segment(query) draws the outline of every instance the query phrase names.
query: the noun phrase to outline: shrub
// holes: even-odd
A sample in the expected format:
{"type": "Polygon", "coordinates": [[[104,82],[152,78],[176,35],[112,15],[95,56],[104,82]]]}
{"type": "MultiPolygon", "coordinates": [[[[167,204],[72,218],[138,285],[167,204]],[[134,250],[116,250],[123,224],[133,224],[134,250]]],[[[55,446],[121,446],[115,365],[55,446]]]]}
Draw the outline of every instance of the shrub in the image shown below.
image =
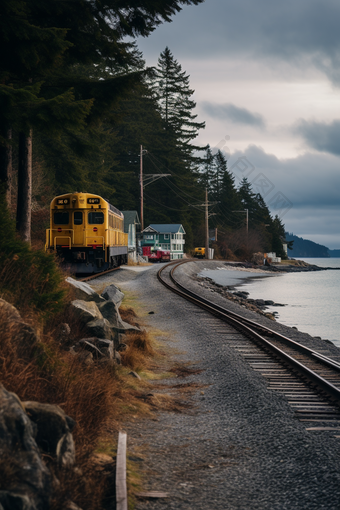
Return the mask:
{"type": "Polygon", "coordinates": [[[63,276],[56,263],[54,256],[39,250],[35,251],[26,243],[17,238],[14,225],[6,206],[4,194],[0,192],[0,292],[2,297],[21,310],[27,308],[31,308],[38,312],[48,313],[60,310],[63,305],[63,298],[65,293],[61,286],[63,276]]]}

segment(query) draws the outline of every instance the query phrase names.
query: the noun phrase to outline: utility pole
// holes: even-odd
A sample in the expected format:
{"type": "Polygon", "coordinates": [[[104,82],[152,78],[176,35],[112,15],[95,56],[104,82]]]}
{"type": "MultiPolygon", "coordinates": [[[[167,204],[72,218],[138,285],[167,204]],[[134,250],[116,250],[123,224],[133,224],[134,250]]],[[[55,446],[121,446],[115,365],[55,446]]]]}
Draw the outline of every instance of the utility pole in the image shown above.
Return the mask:
{"type": "Polygon", "coordinates": [[[208,259],[209,257],[209,223],[208,221],[210,216],[215,215],[215,213],[210,213],[209,215],[209,206],[212,206],[217,204],[220,202],[210,202],[209,204],[208,197],[208,191],[206,187],[205,192],[205,202],[202,204],[195,205],[195,207],[204,207],[205,213],[205,258],[208,259]]]}
{"type": "Polygon", "coordinates": [[[153,182],[159,179],[164,177],[171,176],[171,174],[149,174],[143,175],[143,155],[147,153],[147,150],[143,150],[142,144],[140,146],[140,211],[141,229],[143,232],[144,228],[144,212],[143,214],[144,204],[143,193],[144,187],[153,182]]]}
{"type": "Polygon", "coordinates": [[[143,207],[143,149],[141,144],[140,147],[140,210],[141,228],[142,232],[144,230],[144,226],[143,207]]]}
{"type": "Polygon", "coordinates": [[[208,259],[209,257],[209,224],[208,220],[209,216],[209,212],[208,193],[207,188],[205,188],[205,258],[208,259]]]}

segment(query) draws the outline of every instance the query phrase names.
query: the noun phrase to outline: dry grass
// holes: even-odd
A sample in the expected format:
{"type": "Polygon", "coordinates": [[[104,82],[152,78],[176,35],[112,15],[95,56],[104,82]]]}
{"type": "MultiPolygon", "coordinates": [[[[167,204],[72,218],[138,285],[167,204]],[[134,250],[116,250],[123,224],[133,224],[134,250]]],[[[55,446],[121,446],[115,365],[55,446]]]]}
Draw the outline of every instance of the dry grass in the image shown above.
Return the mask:
{"type": "Polygon", "coordinates": [[[127,265],[130,266],[151,266],[152,264],[153,263],[145,262],[136,262],[130,259],[128,259],[128,261],[127,265]]]}
{"type": "Polygon", "coordinates": [[[149,334],[144,330],[140,332],[129,332],[127,335],[127,349],[121,353],[122,358],[122,362],[124,366],[128,367],[132,370],[139,372],[143,371],[149,368],[151,363],[151,358],[156,354],[151,341],[149,334]]]}
{"type": "MultiPolygon", "coordinates": [[[[139,397],[148,389],[149,383],[138,380],[128,375],[131,369],[139,371],[147,368],[155,352],[147,332],[127,334],[128,347],[122,357],[123,366],[110,367],[99,365],[84,366],[69,352],[62,349],[56,342],[51,333],[56,328],[53,320],[37,340],[23,347],[21,343],[15,341],[16,330],[14,326],[10,327],[6,317],[1,316],[0,323],[2,334],[0,338],[0,380],[7,390],[15,392],[22,401],[33,400],[58,405],[77,422],[73,434],[76,446],[77,464],[81,471],[65,474],[57,472],[57,477],[60,481],[52,507],[53,510],[64,508],[66,500],[73,500],[84,510],[100,509],[106,506],[100,502],[105,496],[107,489],[104,482],[88,469],[89,457],[104,440],[112,440],[112,436],[120,427],[122,422],[132,416],[149,416],[155,408],[155,402],[147,402],[139,397]]],[[[128,310],[129,317],[135,319],[133,312],[128,310]]]]}

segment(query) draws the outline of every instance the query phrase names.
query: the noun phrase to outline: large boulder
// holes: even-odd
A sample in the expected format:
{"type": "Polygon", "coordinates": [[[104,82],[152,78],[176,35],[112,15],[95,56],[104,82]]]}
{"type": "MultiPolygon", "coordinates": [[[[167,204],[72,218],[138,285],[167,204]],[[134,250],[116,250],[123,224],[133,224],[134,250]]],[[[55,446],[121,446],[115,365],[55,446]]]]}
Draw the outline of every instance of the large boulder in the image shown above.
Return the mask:
{"type": "Polygon", "coordinates": [[[20,509],[33,510],[48,508],[51,490],[51,475],[41,459],[38,447],[35,438],[36,428],[27,415],[21,402],[15,394],[8,392],[1,384],[0,389],[0,448],[2,460],[0,464],[0,478],[5,489],[0,491],[0,504],[4,510],[20,509]]]}
{"type": "Polygon", "coordinates": [[[75,300],[70,303],[70,308],[69,306],[70,311],[75,318],[79,320],[82,324],[86,324],[91,321],[99,319],[103,319],[103,315],[98,308],[97,304],[93,301],[75,300]]]}
{"type": "Polygon", "coordinates": [[[111,327],[110,323],[105,319],[96,319],[87,323],[84,329],[85,333],[92,337],[96,337],[104,339],[114,339],[115,334],[111,327]]]}
{"type": "Polygon", "coordinates": [[[75,461],[75,448],[71,432],[75,426],[75,422],[71,417],[67,416],[59,406],[50,404],[43,404],[38,402],[28,401],[23,403],[27,414],[32,422],[36,425],[37,430],[36,441],[42,451],[57,458],[58,464],[62,467],[71,467],[75,461]]]}
{"type": "Polygon", "coordinates": [[[66,280],[71,286],[74,290],[76,299],[84,301],[93,301],[97,303],[105,302],[105,299],[92,289],[89,285],[84,282],[78,281],[70,277],[66,278],[66,280]]]}
{"type": "Polygon", "coordinates": [[[105,288],[101,295],[105,300],[112,301],[116,304],[118,308],[119,308],[121,304],[124,297],[124,294],[113,284],[105,288]]]}
{"type": "Polygon", "coordinates": [[[119,322],[121,319],[118,307],[119,306],[112,301],[105,301],[105,302],[98,305],[98,308],[103,317],[109,322],[112,327],[117,327],[119,322]]]}
{"type": "Polygon", "coordinates": [[[107,301],[98,305],[99,310],[103,316],[109,323],[112,329],[119,333],[123,333],[126,331],[141,331],[138,327],[130,325],[130,324],[122,320],[119,312],[118,307],[113,301],[107,301]]]}
{"type": "Polygon", "coordinates": [[[113,359],[114,355],[114,342],[111,340],[94,337],[90,338],[85,338],[80,340],[74,347],[76,351],[83,349],[88,350],[95,355],[99,352],[103,356],[113,359]]]}

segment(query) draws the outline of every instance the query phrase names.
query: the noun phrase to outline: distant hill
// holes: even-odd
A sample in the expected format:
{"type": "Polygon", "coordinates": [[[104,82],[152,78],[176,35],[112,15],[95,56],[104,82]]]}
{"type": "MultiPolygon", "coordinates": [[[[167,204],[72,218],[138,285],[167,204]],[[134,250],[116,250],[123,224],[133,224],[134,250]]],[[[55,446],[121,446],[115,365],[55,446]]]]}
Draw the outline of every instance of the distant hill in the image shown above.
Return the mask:
{"type": "Polygon", "coordinates": [[[312,257],[317,258],[328,257],[326,258],[333,257],[340,256],[340,255],[331,255],[330,252],[340,252],[340,250],[330,250],[325,246],[316,243],[309,240],[306,240],[291,233],[286,232],[285,237],[287,241],[294,241],[293,250],[288,250],[288,257],[312,257]]]}
{"type": "Polygon", "coordinates": [[[332,250],[329,250],[330,257],[336,258],[340,258],[340,249],[336,249],[332,250]]]}

